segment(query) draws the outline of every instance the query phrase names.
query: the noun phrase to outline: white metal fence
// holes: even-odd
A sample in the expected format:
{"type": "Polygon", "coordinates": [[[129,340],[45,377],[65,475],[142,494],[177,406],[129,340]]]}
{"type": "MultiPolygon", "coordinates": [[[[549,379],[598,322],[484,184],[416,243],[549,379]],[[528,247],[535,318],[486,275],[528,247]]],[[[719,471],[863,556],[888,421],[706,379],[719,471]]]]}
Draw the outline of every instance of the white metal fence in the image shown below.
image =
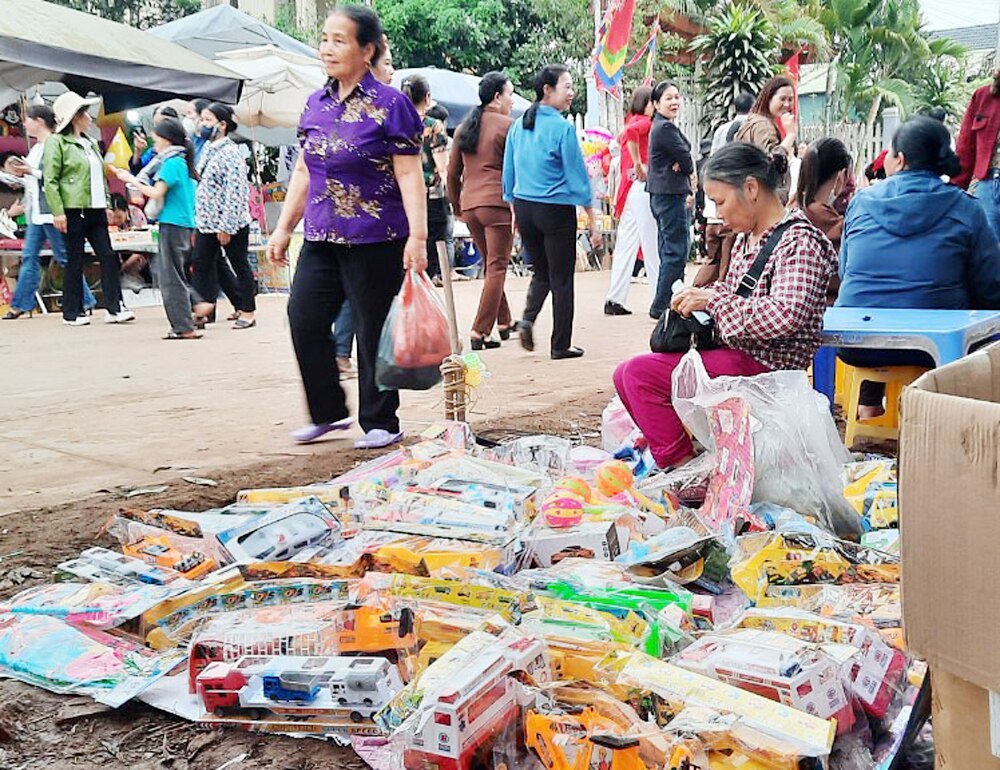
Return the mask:
{"type": "Polygon", "coordinates": [[[799,135],[802,141],[810,142],[823,137],[834,137],[840,139],[847,147],[854,159],[855,169],[859,170],[872,161],[883,150],[882,124],[875,124],[870,131],[864,123],[852,123],[850,124],[835,124],[828,129],[822,124],[804,124],[800,126],[799,135]]]}

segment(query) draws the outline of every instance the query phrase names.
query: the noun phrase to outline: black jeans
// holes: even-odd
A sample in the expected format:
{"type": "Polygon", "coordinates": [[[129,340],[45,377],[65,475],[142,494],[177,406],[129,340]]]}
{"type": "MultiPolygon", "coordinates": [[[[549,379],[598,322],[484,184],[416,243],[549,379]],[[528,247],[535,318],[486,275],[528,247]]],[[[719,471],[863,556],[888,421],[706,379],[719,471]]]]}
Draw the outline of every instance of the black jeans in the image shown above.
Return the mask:
{"type": "Polygon", "coordinates": [[[216,233],[196,232],[192,259],[193,267],[191,282],[196,301],[215,303],[218,297],[220,287],[238,311],[249,313],[256,312],[255,298],[257,286],[248,258],[249,225],[232,235],[229,244],[222,246],[216,233]],[[226,267],[226,257],[232,268],[232,272],[226,267]]]}
{"type": "Polygon", "coordinates": [[[574,280],[576,260],[576,239],[577,223],[575,206],[539,203],[515,199],[514,204],[515,216],[524,246],[531,255],[533,267],[533,276],[529,287],[523,320],[534,324],[549,293],[552,293],[553,323],[551,351],[563,351],[571,347],[574,306],[574,280]]]}
{"type": "Polygon", "coordinates": [[[393,300],[400,290],[404,274],[402,255],[405,240],[355,246],[306,241],[297,262],[288,308],[291,334],[312,422],[318,424],[333,422],[348,416],[345,394],[340,384],[335,345],[330,329],[345,299],[350,301],[356,336],[359,385],[359,422],[363,430],[384,429],[392,433],[399,432],[398,391],[379,391],[375,381],[375,366],[381,332],[393,300]]]}
{"type": "MultiPolygon", "coordinates": [[[[876,368],[892,366],[912,366],[934,368],[933,358],[925,352],[916,350],[894,350],[845,348],[837,350],[837,355],[842,361],[850,366],[866,368],[876,368]]],[[[885,395],[885,385],[881,383],[864,381],[860,384],[859,405],[877,407],[881,406],[885,395]]]]}
{"type": "Polygon", "coordinates": [[[104,308],[114,315],[123,310],[120,279],[121,261],[111,246],[105,209],[66,209],[67,231],[65,236],[67,259],[64,275],[62,309],[64,320],[73,320],[84,314],[83,301],[82,274],[85,258],[85,241],[89,242],[101,264],[101,288],[104,308]]]}

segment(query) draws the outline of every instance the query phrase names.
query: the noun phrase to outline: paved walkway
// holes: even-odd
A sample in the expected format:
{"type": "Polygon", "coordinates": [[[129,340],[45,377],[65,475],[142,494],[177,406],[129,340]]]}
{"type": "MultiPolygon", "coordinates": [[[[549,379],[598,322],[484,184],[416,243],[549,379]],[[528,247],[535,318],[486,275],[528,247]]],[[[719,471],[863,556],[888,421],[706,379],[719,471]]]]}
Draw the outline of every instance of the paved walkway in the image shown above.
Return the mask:
{"type": "MultiPolygon", "coordinates": [[[[287,460],[289,453],[331,452],[347,446],[359,432],[314,448],[295,446],[286,435],[304,421],[304,404],[287,328],[284,295],[261,296],[257,329],[236,332],[225,323],[210,326],[203,340],[192,342],[161,341],[167,327],[160,307],[139,309],[137,322],[123,326],[103,325],[100,312],[90,327],[68,328],[57,314],[0,323],[0,394],[0,514],[67,501],[121,485],[142,486],[183,475],[208,475],[223,468],[249,465],[272,458],[276,464],[287,460]]],[[[624,357],[648,349],[648,286],[633,285],[630,303],[637,312],[631,317],[607,318],[601,313],[609,272],[577,274],[575,343],[587,350],[585,358],[555,363],[548,358],[549,304],[537,326],[538,352],[528,355],[513,339],[501,349],[482,352],[492,375],[482,389],[469,421],[502,415],[505,411],[547,410],[578,395],[610,392],[613,367],[624,357]]],[[[418,431],[443,414],[440,386],[428,392],[404,392],[401,414],[406,431],[418,431]]],[[[456,283],[460,329],[467,330],[476,311],[481,281],[456,283]]],[[[524,306],[527,278],[509,279],[509,298],[515,314],[524,306]]]]}

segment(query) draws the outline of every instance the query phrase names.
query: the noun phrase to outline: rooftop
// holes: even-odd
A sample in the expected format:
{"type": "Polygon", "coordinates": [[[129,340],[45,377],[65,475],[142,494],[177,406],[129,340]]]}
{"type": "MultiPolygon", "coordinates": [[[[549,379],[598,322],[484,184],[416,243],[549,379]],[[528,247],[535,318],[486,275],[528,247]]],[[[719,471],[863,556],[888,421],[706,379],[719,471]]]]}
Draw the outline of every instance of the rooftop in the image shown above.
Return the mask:
{"type": "Polygon", "coordinates": [[[929,31],[929,35],[932,39],[937,38],[948,38],[964,46],[970,51],[992,50],[997,47],[998,37],[998,24],[984,24],[982,25],[929,31]]]}

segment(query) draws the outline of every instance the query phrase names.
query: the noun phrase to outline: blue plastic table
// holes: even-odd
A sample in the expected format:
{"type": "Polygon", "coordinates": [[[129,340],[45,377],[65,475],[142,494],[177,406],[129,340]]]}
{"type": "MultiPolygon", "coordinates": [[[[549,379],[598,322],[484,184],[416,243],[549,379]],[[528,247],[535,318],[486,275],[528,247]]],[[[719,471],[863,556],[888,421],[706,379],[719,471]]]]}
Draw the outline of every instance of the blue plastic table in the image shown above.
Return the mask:
{"type": "Polygon", "coordinates": [[[886,308],[854,308],[835,307],[826,309],[822,337],[823,346],[817,354],[813,371],[815,389],[827,396],[832,404],[835,387],[835,348],[897,349],[919,350],[928,353],[938,366],[955,361],[967,354],[971,347],[1000,334],[1000,311],[986,310],[941,310],[886,308]]]}

